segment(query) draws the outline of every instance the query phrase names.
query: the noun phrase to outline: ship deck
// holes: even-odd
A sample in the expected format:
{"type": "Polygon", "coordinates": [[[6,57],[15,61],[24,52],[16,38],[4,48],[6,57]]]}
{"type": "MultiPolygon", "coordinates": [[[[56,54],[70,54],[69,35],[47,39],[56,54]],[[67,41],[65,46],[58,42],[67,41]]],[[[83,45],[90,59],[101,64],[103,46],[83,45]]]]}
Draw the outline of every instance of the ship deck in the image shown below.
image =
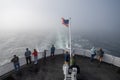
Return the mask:
{"type": "MultiPolygon", "coordinates": [[[[30,65],[25,65],[21,67],[21,72],[16,74],[16,72],[14,71],[12,71],[0,77],[1,79],[2,80],[64,80],[64,77],[62,68],[64,61],[64,55],[62,54],[58,55],[57,55],[53,58],[49,57],[48,56],[46,60],[41,59],[39,60],[39,64],[37,65],[32,64],[30,65]]],[[[80,69],[80,80],[120,80],[120,74],[117,73],[118,67],[103,62],[100,66],[98,66],[98,62],[96,59],[95,61],[91,63],[89,58],[88,57],[78,56],[77,54],[76,59],[77,65],[79,65],[80,69]]]]}

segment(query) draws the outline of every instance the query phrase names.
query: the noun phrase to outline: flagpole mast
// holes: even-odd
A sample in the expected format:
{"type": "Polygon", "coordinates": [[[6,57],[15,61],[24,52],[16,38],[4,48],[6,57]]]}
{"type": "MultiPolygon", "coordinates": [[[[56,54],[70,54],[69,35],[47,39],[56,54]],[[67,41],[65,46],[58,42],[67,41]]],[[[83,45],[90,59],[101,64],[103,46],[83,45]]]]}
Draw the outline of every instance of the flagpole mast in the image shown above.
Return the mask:
{"type": "Polygon", "coordinates": [[[71,18],[69,18],[69,41],[70,53],[70,59],[72,55],[71,50],[71,18]]]}

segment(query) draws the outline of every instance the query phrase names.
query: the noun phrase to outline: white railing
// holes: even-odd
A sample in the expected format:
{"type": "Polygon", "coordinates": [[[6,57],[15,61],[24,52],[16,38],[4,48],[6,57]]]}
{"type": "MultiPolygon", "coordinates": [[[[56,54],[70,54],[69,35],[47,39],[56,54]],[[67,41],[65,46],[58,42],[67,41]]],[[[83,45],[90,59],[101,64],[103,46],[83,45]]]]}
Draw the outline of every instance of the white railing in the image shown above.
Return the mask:
{"type": "MultiPolygon", "coordinates": [[[[116,66],[120,67],[120,57],[118,57],[105,53],[103,59],[104,62],[112,64],[116,66]]],[[[82,49],[78,49],[80,50],[75,50],[75,54],[81,55],[84,56],[91,57],[90,50],[82,49]]],[[[97,55],[95,58],[97,59],[97,55]]]]}
{"type": "MultiPolygon", "coordinates": [[[[107,63],[113,64],[114,65],[120,67],[120,57],[116,57],[108,54],[104,54],[103,61],[107,63]]],[[[0,66],[0,76],[4,74],[9,72],[14,69],[13,63],[9,62],[4,65],[0,66]]],[[[77,51],[76,49],[74,53],[80,55],[90,57],[91,55],[90,54],[90,50],[82,49],[78,49],[77,51]]],[[[20,66],[24,65],[25,63],[26,65],[26,61],[24,57],[20,58],[20,66]]],[[[63,49],[58,49],[55,51],[55,55],[62,54],[63,53],[63,49]]],[[[43,54],[42,53],[44,52],[39,52],[38,57],[40,60],[42,58],[43,54]]],[[[50,51],[47,51],[46,57],[47,55],[47,57],[50,56],[50,51]]],[[[33,61],[33,56],[32,59],[33,61]]],[[[97,58],[97,57],[96,56],[96,58],[97,58]]]]}
{"type": "MultiPolygon", "coordinates": [[[[13,63],[10,62],[11,61],[10,59],[8,63],[7,63],[1,66],[0,67],[0,76],[13,70],[14,68],[13,63]]],[[[23,57],[19,59],[20,63],[20,66],[25,65],[23,64],[27,64],[26,63],[25,57],[23,57]]],[[[55,51],[55,55],[61,54],[63,53],[63,50],[62,49],[58,49],[55,51]],[[56,53],[57,53],[58,54],[56,54],[56,53]]],[[[39,52],[38,55],[38,59],[41,59],[43,56],[43,52],[39,52]]],[[[51,56],[50,55],[50,51],[47,51],[46,56],[47,57],[51,56]]],[[[33,57],[32,55],[32,62],[34,58],[33,57]]]]}

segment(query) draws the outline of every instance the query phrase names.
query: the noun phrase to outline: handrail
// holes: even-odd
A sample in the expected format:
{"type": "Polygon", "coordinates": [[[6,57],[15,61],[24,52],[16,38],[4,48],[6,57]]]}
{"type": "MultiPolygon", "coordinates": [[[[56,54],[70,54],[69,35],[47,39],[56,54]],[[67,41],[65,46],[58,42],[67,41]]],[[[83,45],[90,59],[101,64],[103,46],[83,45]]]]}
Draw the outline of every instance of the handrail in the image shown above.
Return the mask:
{"type": "MultiPolygon", "coordinates": [[[[104,62],[112,64],[116,66],[120,67],[120,57],[116,57],[109,54],[106,54],[105,52],[103,59],[104,62]]],[[[4,74],[9,72],[14,69],[13,63],[9,62],[1,66],[0,67],[0,76],[4,74]]],[[[75,54],[84,56],[88,57],[92,56],[90,54],[90,50],[83,49],[79,49],[74,51],[75,54]]],[[[24,57],[20,58],[20,64],[21,66],[27,63],[26,62],[26,61],[24,57]]],[[[63,49],[58,49],[55,51],[55,55],[62,54],[63,54],[63,49]]],[[[38,57],[38,59],[41,59],[43,57],[42,53],[44,52],[39,52],[38,57]]],[[[48,49],[46,56],[46,57],[50,56],[50,52],[48,49]]],[[[95,57],[96,59],[98,58],[96,57],[95,57]]],[[[32,60],[33,62],[33,57],[32,60]]]]}
{"type": "MultiPolygon", "coordinates": [[[[105,53],[103,59],[104,62],[115,65],[116,66],[120,67],[120,57],[118,57],[111,55],[107,53],[105,53]]],[[[75,53],[79,55],[90,57],[91,57],[90,50],[82,49],[78,49],[80,50],[75,50],[76,52],[75,53]],[[80,53],[81,52],[83,53],[80,53]]],[[[94,58],[97,59],[97,57],[94,58]]]]}
{"type": "MultiPolygon", "coordinates": [[[[13,63],[9,62],[5,64],[0,66],[0,76],[4,75],[4,74],[9,72],[13,70],[14,68],[13,63]]],[[[23,64],[27,64],[26,63],[25,57],[23,57],[19,59],[20,63],[20,66],[25,65],[23,64]]],[[[63,50],[62,49],[58,49],[54,52],[58,53],[54,55],[62,54],[63,52],[63,50]]],[[[44,56],[43,55],[42,53],[44,52],[38,52],[38,59],[40,59],[44,56]]],[[[50,55],[50,51],[48,49],[46,56],[47,57],[51,56],[50,55]]],[[[34,58],[33,57],[32,55],[32,62],[34,58]]]]}

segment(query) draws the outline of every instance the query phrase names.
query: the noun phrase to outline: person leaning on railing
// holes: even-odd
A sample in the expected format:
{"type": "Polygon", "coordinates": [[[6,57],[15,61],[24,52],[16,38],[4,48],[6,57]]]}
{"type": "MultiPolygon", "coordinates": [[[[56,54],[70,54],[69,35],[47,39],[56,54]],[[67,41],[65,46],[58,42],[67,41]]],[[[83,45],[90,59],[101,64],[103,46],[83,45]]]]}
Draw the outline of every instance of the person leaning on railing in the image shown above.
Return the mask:
{"type": "Polygon", "coordinates": [[[91,56],[90,61],[93,62],[94,58],[96,55],[96,51],[95,47],[92,47],[91,51],[90,49],[91,56]]]}
{"type": "Polygon", "coordinates": [[[14,55],[11,61],[12,62],[13,62],[15,70],[17,71],[21,70],[20,69],[19,57],[15,55],[14,55]]]}
{"type": "Polygon", "coordinates": [[[98,56],[99,64],[101,64],[104,54],[104,52],[101,47],[98,52],[98,56]]]}

